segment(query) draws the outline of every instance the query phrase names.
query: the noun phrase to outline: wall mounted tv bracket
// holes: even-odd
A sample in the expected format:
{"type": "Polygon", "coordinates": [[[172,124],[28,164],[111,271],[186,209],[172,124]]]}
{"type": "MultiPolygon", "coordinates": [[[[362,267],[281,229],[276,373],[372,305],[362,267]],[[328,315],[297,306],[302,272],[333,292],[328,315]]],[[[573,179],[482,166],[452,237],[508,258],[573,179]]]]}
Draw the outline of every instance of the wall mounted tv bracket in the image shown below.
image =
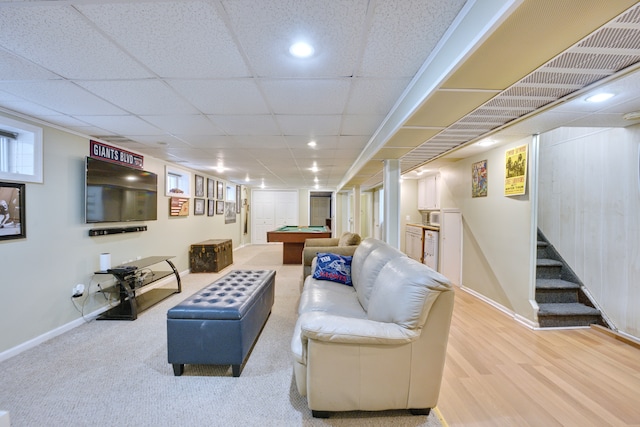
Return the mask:
{"type": "Polygon", "coordinates": [[[89,236],[98,236],[124,233],[135,232],[147,231],[147,226],[146,225],[142,226],[138,226],[124,227],[114,228],[92,229],[89,230],[89,236]]]}

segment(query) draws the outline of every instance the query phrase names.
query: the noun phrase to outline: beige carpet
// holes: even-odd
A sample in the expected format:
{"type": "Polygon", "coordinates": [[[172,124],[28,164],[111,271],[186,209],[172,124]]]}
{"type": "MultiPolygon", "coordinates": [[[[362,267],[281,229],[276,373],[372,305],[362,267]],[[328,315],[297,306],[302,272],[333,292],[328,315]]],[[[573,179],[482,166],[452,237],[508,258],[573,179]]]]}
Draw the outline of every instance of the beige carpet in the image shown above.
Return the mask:
{"type": "Polygon", "coordinates": [[[313,419],[304,399],[295,390],[289,344],[295,320],[302,266],[281,265],[281,245],[261,245],[242,248],[234,252],[234,265],[218,273],[189,274],[183,277],[183,293],[175,295],[143,313],[134,321],[92,321],[14,357],[0,364],[0,410],[9,410],[12,426],[292,426],[424,426],[434,427],[443,425],[434,411],[428,416],[412,416],[406,411],[336,413],[330,419],[313,419]],[[276,270],[276,301],[266,325],[240,377],[231,377],[231,366],[186,365],[184,376],[174,377],[171,365],[167,364],[166,333],[166,311],[226,272],[243,268],[263,268],[276,270]]]}

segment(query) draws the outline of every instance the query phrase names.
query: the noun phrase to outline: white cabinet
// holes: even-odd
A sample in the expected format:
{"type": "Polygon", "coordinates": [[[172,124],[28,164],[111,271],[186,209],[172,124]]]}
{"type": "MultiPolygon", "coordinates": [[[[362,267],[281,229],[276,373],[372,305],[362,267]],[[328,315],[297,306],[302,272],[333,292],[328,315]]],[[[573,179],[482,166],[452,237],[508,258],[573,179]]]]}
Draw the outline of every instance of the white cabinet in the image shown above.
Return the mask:
{"type": "Polygon", "coordinates": [[[440,174],[435,175],[431,175],[421,179],[418,182],[418,210],[440,210],[440,174]]]}
{"type": "Polygon", "coordinates": [[[405,233],[405,253],[411,258],[419,262],[422,262],[423,246],[423,228],[417,226],[407,225],[405,233]]]}

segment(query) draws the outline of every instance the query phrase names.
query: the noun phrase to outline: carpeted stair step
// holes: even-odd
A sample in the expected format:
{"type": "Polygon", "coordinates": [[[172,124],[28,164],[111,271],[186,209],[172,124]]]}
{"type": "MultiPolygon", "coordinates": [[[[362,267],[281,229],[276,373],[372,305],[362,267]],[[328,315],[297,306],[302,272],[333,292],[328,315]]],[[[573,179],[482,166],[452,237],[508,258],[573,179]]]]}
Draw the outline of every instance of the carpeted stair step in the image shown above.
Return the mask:
{"type": "Polygon", "coordinates": [[[554,259],[538,258],[536,265],[536,278],[541,279],[559,279],[563,265],[562,261],[552,260],[554,259]]]}
{"type": "Polygon", "coordinates": [[[580,289],[580,285],[575,283],[559,279],[536,279],[536,291],[535,298],[538,303],[579,303],[579,298],[578,292],[580,289]]]}
{"type": "Polygon", "coordinates": [[[583,326],[588,326],[591,324],[600,324],[600,311],[592,307],[579,303],[543,303],[539,305],[538,320],[541,327],[560,327],[583,326]]]}
{"type": "Polygon", "coordinates": [[[537,241],[537,259],[549,258],[548,257],[547,247],[550,245],[547,242],[538,240],[540,241],[537,241]]]}

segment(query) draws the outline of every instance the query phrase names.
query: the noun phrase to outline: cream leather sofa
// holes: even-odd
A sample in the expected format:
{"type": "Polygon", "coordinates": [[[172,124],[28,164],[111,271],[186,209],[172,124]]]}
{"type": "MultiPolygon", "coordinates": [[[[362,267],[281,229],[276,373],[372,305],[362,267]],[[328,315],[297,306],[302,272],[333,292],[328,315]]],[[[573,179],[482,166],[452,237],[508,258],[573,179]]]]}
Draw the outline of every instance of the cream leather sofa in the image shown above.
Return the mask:
{"type": "Polygon", "coordinates": [[[294,362],[294,372],[298,392],[306,398],[314,417],[327,417],[333,411],[409,409],[415,414],[428,414],[438,401],[454,299],[453,287],[446,278],[428,267],[413,260],[384,242],[370,238],[363,241],[354,252],[351,269],[353,287],[329,281],[313,279],[312,275],[305,279],[298,309],[298,317],[291,343],[294,362]]]}

